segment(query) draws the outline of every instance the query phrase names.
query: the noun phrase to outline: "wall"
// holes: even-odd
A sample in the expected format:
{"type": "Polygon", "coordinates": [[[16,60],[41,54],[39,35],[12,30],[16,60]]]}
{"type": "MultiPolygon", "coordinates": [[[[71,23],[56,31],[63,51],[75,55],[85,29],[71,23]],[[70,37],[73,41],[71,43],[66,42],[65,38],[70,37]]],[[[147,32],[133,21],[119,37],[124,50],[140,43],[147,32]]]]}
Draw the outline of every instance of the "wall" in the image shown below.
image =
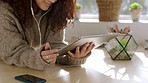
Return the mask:
{"type": "Polygon", "coordinates": [[[93,35],[105,33],[108,33],[107,28],[107,26],[113,26],[114,24],[118,24],[120,28],[122,28],[126,26],[130,26],[130,31],[131,29],[132,34],[139,45],[140,44],[144,44],[146,39],[148,40],[148,23],[146,22],[139,22],[129,23],[127,22],[126,24],[126,21],[121,23],[122,22],[83,22],[75,21],[73,28],[67,28],[66,31],[66,41],[70,41],[70,42],[74,40],[74,38],[84,35],[93,35]]]}

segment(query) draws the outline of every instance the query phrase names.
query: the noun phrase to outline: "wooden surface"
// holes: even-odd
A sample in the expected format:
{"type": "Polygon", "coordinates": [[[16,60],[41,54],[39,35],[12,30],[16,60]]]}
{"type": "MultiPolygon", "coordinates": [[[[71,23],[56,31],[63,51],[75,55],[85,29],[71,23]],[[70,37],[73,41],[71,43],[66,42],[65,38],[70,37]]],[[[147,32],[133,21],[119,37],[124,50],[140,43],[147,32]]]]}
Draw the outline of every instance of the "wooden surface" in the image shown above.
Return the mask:
{"type": "Polygon", "coordinates": [[[113,61],[108,54],[104,48],[95,49],[92,51],[92,55],[88,58],[86,63],[83,65],[79,67],[70,67],[56,66],[52,66],[48,69],[45,71],[39,71],[27,68],[15,67],[17,66],[5,64],[3,61],[0,61],[0,83],[21,83],[21,82],[14,79],[15,76],[25,74],[29,74],[34,75],[45,79],[48,81],[45,83],[147,83],[148,81],[148,50],[144,50],[144,48],[142,47],[138,47],[137,51],[136,51],[134,56],[133,56],[132,60],[123,60],[113,61]]]}

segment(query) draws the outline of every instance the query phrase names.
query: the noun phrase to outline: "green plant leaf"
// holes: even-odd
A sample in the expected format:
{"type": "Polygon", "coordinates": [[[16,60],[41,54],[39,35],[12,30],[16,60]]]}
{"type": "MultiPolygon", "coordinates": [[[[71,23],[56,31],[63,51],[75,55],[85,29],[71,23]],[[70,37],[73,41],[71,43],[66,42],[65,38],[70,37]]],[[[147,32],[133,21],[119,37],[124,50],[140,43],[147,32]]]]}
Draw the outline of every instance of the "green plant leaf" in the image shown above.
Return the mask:
{"type": "Polygon", "coordinates": [[[130,4],[130,8],[133,9],[140,9],[141,7],[141,5],[139,3],[135,2],[134,2],[130,4]]]}
{"type": "Polygon", "coordinates": [[[76,9],[80,9],[81,8],[80,4],[76,3],[76,9]]]}

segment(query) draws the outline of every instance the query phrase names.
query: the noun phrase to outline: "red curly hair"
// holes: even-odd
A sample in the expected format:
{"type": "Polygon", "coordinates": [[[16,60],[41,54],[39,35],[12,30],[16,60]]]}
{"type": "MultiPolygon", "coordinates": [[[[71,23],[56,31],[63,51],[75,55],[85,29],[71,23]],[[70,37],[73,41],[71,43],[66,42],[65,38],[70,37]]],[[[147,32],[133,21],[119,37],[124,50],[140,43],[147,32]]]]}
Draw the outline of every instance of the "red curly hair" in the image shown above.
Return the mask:
{"type": "MultiPolygon", "coordinates": [[[[51,27],[51,31],[52,30],[55,32],[60,30],[66,27],[67,23],[69,23],[68,20],[74,19],[73,14],[74,14],[75,4],[75,0],[57,0],[54,4],[53,2],[52,8],[47,15],[48,19],[48,25],[52,26],[51,27]]],[[[20,22],[24,27],[25,29],[27,25],[27,24],[31,22],[32,22],[32,17],[33,19],[31,12],[30,0],[0,0],[1,1],[8,3],[13,9],[13,11],[16,16],[16,18],[17,16],[20,22]]],[[[35,0],[31,0],[33,1],[34,4],[35,2],[35,0]]],[[[70,22],[72,22],[71,20],[70,22]]]]}

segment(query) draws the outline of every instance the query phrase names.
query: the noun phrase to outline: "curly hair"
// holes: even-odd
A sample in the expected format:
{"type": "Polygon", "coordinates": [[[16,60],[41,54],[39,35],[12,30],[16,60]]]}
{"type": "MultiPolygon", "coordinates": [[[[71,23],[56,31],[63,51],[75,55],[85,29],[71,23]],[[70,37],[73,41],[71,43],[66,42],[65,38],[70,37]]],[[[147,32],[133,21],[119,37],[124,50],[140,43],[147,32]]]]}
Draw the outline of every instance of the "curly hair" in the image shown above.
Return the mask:
{"type": "MultiPolygon", "coordinates": [[[[73,22],[71,21],[68,22],[68,20],[74,19],[73,14],[75,8],[74,4],[76,3],[72,0],[57,0],[54,4],[53,2],[52,8],[47,15],[48,19],[48,25],[52,26],[51,27],[51,30],[55,31],[55,32],[65,28],[67,24],[68,23],[69,23],[73,22]]],[[[30,8],[31,8],[30,4],[30,0],[0,0],[1,1],[8,3],[13,9],[14,14],[16,15],[22,25],[27,26],[27,25],[29,21],[31,22],[33,17],[32,16],[30,8]]],[[[35,3],[35,0],[33,0],[33,3],[35,3]]],[[[24,28],[26,28],[25,26],[24,28]]]]}

